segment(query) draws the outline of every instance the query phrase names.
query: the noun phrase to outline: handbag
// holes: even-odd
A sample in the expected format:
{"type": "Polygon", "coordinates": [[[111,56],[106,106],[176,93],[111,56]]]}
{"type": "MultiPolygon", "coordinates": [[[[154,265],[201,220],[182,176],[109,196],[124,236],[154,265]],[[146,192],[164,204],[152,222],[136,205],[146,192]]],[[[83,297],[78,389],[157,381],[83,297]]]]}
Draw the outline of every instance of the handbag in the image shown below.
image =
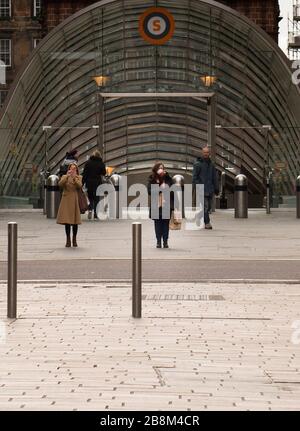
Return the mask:
{"type": "Polygon", "coordinates": [[[173,210],[171,214],[171,218],[169,224],[170,231],[171,230],[181,230],[182,224],[182,219],[180,215],[180,212],[176,210],[173,210]]]}
{"type": "Polygon", "coordinates": [[[85,214],[85,213],[88,209],[88,203],[87,198],[85,194],[82,189],[81,187],[79,190],[78,188],[78,200],[80,212],[81,214],[85,214]]]}

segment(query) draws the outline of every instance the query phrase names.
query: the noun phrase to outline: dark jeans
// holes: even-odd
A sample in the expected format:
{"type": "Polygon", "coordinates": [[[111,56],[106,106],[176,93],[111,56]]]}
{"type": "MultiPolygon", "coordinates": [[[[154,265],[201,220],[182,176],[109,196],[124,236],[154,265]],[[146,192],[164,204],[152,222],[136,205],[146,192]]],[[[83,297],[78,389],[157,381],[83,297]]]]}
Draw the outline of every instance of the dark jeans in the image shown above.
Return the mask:
{"type": "Polygon", "coordinates": [[[209,224],[210,222],[210,218],[209,214],[211,210],[212,206],[212,196],[205,196],[204,201],[204,221],[205,225],[209,224]]]}
{"type": "Polygon", "coordinates": [[[96,209],[99,202],[100,198],[99,196],[96,196],[96,189],[92,188],[94,189],[88,189],[87,194],[88,192],[89,205],[89,209],[90,211],[94,211],[94,214],[96,214],[96,209]]]}
{"type": "Polygon", "coordinates": [[[161,239],[163,239],[163,242],[167,242],[169,237],[169,224],[170,220],[168,219],[163,219],[162,216],[162,212],[160,208],[159,213],[159,219],[155,220],[154,219],[155,229],[156,238],[158,242],[161,242],[161,239]]]}

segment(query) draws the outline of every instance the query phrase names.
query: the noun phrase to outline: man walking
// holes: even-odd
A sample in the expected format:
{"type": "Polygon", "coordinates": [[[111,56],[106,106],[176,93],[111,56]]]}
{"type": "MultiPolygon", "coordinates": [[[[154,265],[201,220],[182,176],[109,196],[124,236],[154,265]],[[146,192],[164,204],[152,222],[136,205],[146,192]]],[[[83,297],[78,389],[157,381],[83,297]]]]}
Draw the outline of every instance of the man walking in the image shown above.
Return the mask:
{"type": "Polygon", "coordinates": [[[212,199],[214,194],[219,195],[219,188],[216,169],[210,158],[210,150],[207,146],[202,149],[202,158],[200,156],[194,164],[193,171],[193,176],[192,180],[193,184],[204,184],[204,217],[205,229],[212,229],[210,222],[210,213],[212,205],[212,199]]]}

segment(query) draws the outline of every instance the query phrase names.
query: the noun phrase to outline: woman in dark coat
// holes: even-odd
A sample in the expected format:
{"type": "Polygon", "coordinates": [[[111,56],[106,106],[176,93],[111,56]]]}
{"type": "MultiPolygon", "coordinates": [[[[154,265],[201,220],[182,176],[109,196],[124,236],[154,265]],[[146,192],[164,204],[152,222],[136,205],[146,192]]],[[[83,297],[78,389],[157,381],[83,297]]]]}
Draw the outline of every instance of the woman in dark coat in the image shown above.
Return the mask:
{"type": "Polygon", "coordinates": [[[58,175],[61,177],[64,175],[66,175],[70,164],[74,164],[78,165],[78,150],[74,149],[66,153],[66,156],[60,168],[58,175]]]}
{"type": "MultiPolygon", "coordinates": [[[[169,232],[169,224],[171,216],[171,213],[174,209],[174,194],[172,191],[170,194],[170,207],[167,216],[167,218],[163,218],[163,210],[165,203],[164,194],[161,192],[159,192],[157,203],[154,204],[158,206],[158,218],[156,218],[150,207],[150,216],[154,221],[156,238],[157,240],[157,248],[162,248],[161,240],[163,239],[163,248],[169,248],[168,244],[169,232]]],[[[172,179],[170,176],[165,170],[164,164],[160,162],[156,163],[152,169],[152,173],[149,178],[148,183],[148,193],[151,197],[151,186],[157,184],[163,189],[167,186],[172,187],[173,183],[172,179]]]]}
{"type": "Polygon", "coordinates": [[[86,163],[84,167],[83,176],[83,185],[85,185],[87,189],[88,196],[89,202],[89,207],[88,218],[91,219],[92,217],[92,212],[94,212],[94,218],[97,219],[97,207],[99,200],[99,196],[96,195],[97,188],[102,182],[102,178],[106,173],[106,168],[99,151],[95,150],[91,157],[86,163]]]}

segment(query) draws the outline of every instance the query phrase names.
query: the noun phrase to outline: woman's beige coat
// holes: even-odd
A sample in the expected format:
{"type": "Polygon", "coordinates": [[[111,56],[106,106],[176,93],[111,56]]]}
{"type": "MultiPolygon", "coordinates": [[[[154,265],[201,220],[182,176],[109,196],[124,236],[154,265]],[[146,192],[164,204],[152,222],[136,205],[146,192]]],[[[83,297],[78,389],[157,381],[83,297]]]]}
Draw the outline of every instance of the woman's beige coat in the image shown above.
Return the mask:
{"type": "Polygon", "coordinates": [[[78,200],[78,191],[82,186],[82,176],[77,175],[73,178],[64,174],[59,182],[59,187],[62,188],[62,196],[57,216],[57,224],[68,224],[75,225],[81,224],[81,217],[79,205],[78,200]]]}

